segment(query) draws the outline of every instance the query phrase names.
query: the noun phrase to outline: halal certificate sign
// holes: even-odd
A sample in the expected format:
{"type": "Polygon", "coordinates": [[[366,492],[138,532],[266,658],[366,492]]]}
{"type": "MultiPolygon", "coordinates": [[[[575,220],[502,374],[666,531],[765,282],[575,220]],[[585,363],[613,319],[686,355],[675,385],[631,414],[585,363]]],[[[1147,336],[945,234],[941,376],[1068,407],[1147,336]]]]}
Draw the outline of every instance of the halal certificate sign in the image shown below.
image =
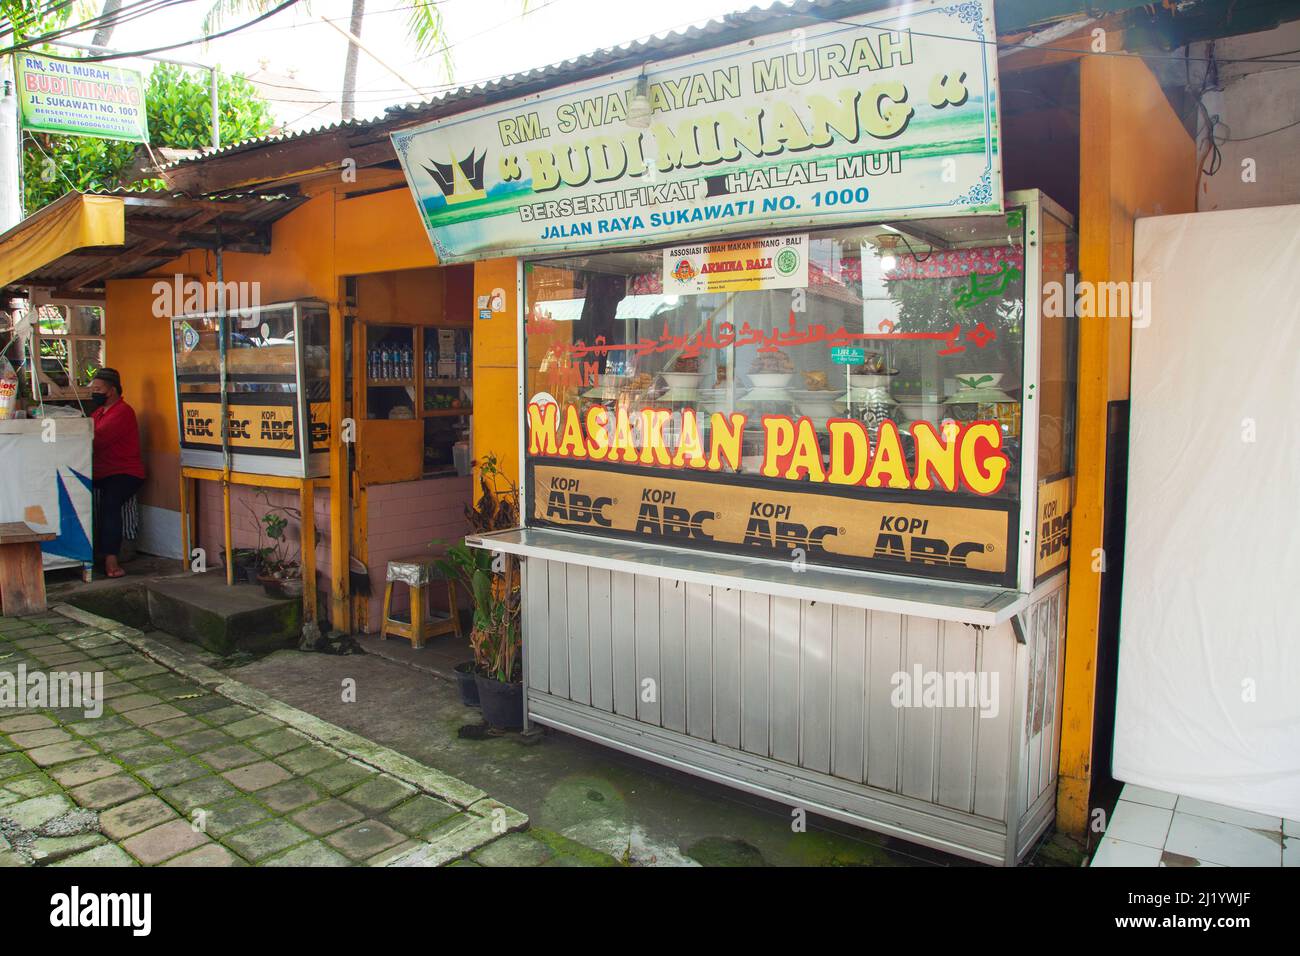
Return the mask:
{"type": "Polygon", "coordinates": [[[778,289],[806,288],[808,284],[808,235],[802,234],[711,243],[696,243],[665,248],[662,253],[663,287],[665,294],[682,295],[778,289]]]}

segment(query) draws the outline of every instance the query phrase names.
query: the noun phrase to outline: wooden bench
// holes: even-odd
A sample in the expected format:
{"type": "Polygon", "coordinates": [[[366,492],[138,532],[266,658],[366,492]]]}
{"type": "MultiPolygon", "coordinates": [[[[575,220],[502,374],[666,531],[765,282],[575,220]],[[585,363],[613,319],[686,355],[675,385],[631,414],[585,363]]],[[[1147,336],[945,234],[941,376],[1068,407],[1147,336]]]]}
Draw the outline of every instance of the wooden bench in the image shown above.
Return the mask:
{"type": "Polygon", "coordinates": [[[16,616],[43,612],[46,608],[46,600],[40,544],[58,537],[55,533],[38,532],[25,522],[0,523],[0,616],[16,616]]]}

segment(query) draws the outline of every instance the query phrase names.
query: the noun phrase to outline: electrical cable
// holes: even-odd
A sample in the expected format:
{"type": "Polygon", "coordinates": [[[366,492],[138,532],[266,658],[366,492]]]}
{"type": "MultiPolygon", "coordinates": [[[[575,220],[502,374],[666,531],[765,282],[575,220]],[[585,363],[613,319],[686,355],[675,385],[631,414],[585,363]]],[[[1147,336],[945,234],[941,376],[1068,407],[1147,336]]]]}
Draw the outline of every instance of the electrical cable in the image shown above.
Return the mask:
{"type": "Polygon", "coordinates": [[[1293,122],[1269,131],[1264,132],[1250,136],[1242,137],[1235,137],[1229,136],[1224,138],[1223,142],[1245,142],[1257,139],[1290,129],[1300,125],[1300,119],[1293,122]]]}
{"type": "Polygon", "coordinates": [[[66,37],[108,26],[116,27],[118,24],[128,22],[172,6],[193,2],[193,0],[139,0],[134,3],[107,14],[102,13],[79,23],[67,25],[41,35],[25,39],[4,50],[0,50],[0,54],[22,51],[66,37]]]}
{"type": "MultiPolygon", "coordinates": [[[[348,22],[352,19],[350,15],[331,18],[322,17],[307,23],[272,26],[249,30],[248,34],[261,34],[295,29],[311,25],[315,22],[340,23],[348,22]]],[[[364,15],[367,20],[373,16],[382,15],[397,12],[408,12],[420,7],[435,7],[444,6],[451,0],[430,0],[430,2],[410,4],[376,10],[367,9],[364,15]]]]}
{"type": "MultiPolygon", "coordinates": [[[[203,43],[239,32],[254,24],[261,22],[297,4],[301,0],[283,0],[277,6],[242,24],[200,37],[148,49],[80,57],[76,61],[82,63],[107,61],[139,57],[203,43]]],[[[0,55],[21,51],[39,43],[49,42],[45,37],[4,49],[0,49],[0,55]]],[[[193,0],[160,0],[163,6],[179,5],[193,0]]],[[[69,33],[60,33],[59,36],[65,36],[84,31],[84,27],[69,33]]]]}
{"type": "MultiPolygon", "coordinates": [[[[1069,53],[1079,56],[1108,56],[1137,58],[1145,60],[1161,60],[1176,61],[1186,59],[1177,55],[1167,55],[1135,53],[1124,50],[1111,51],[1081,50],[1073,48],[1045,45],[1028,48],[1036,51],[1069,53]]],[[[923,32],[908,28],[906,32],[914,36],[971,43],[992,46],[1002,49],[1014,49],[1021,46],[1021,42],[1013,43],[969,37],[963,37],[923,32]]],[[[883,33],[899,32],[871,24],[864,24],[838,18],[820,16],[814,11],[808,11],[806,15],[824,23],[835,23],[867,29],[874,29],[883,33]]],[[[1258,63],[1300,64],[1300,59],[1275,59],[1271,54],[1269,59],[1263,57],[1215,60],[1219,64],[1240,62],[1258,63]]]]}
{"type": "MultiPolygon", "coordinates": [[[[48,7],[32,17],[32,22],[37,22],[48,17],[59,10],[70,6],[78,0],[60,0],[60,2],[53,3],[48,7]]],[[[0,27],[0,38],[15,33],[15,27],[12,19],[5,19],[0,27]]]]}
{"type": "MultiPolygon", "coordinates": [[[[1043,45],[1032,49],[1045,51],[1066,52],[1083,56],[1094,55],[1127,56],[1145,59],[1178,60],[1178,55],[1168,56],[1137,54],[1126,51],[1095,51],[1043,45]]],[[[525,71],[511,72],[477,80],[433,85],[419,89],[429,91],[430,95],[443,90],[459,89],[482,83],[490,83],[525,71]]],[[[522,17],[552,5],[559,0],[550,1],[479,32],[458,40],[447,46],[447,50],[522,19],[522,17]]],[[[913,30],[912,35],[958,41],[979,43],[1008,48],[1019,44],[1005,44],[998,41],[920,32],[913,30]]],[[[1251,63],[1289,63],[1300,64],[1300,60],[1277,59],[1284,54],[1272,54],[1267,57],[1255,57],[1235,59],[1217,59],[1218,63],[1246,62],[1251,63]]],[[[644,41],[659,34],[670,33],[700,21],[694,19],[603,49],[612,49],[644,41]]],[[[407,88],[376,88],[356,91],[361,94],[400,93],[407,88]]],[[[816,17],[820,22],[862,27],[867,25],[836,18],[816,17]]],[[[324,106],[336,101],[328,99],[318,100],[281,100],[277,102],[295,102],[301,105],[317,105],[324,106]]],[[[388,101],[390,97],[378,96],[364,96],[356,99],[358,103],[388,101]]],[[[250,81],[265,85],[289,89],[302,89],[283,84],[263,83],[259,81],[250,81]]],[[[442,54],[441,52],[417,58],[411,63],[417,63],[442,54]]],[[[335,91],[313,90],[327,96],[335,91]]],[[[882,32],[885,28],[875,27],[882,32]]],[[[1193,58],[1201,61],[1207,58],[1193,58]]]]}

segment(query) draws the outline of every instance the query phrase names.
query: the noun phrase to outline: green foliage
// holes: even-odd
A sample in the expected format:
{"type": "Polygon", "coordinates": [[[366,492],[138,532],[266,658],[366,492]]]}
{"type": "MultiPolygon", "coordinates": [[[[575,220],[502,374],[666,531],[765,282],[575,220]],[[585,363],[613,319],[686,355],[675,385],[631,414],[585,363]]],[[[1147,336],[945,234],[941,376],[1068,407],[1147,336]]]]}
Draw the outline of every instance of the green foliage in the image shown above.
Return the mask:
{"type": "MultiPolygon", "coordinates": [[[[21,41],[44,35],[61,28],[68,23],[74,10],[69,6],[53,10],[47,9],[52,5],[36,0],[0,0],[0,20],[7,21],[7,25],[12,28],[14,39],[21,41]]],[[[78,22],[86,18],[81,16],[78,22]]]]}
{"type": "MultiPolygon", "coordinates": [[[[151,145],[190,149],[204,148],[211,145],[210,77],[205,73],[195,74],[173,64],[158,64],[151,73],[147,96],[147,108],[151,145]]],[[[265,101],[261,99],[254,86],[242,77],[218,74],[218,98],[221,144],[226,145],[264,135],[274,126],[274,119],[265,101]]]]}
{"type": "MultiPolygon", "coordinates": [[[[520,677],[520,571],[517,558],[512,555],[495,555],[483,548],[472,548],[460,542],[450,546],[436,564],[446,577],[457,582],[469,592],[474,602],[473,627],[470,640],[478,672],[502,682],[513,682],[520,677]]],[[[495,455],[489,453],[479,463],[480,499],[474,508],[466,508],[466,516],[474,533],[487,533],[515,527],[518,522],[518,489],[499,468],[495,455]]]]}
{"type": "MultiPolygon", "coordinates": [[[[138,144],[86,137],[31,133],[24,135],[23,170],[25,208],[29,214],[74,188],[80,191],[112,189],[122,185],[123,174],[134,161],[138,144]]],[[[184,149],[204,148],[211,145],[210,79],[207,73],[192,73],[175,64],[158,64],[150,75],[146,95],[150,146],[184,149]]],[[[221,144],[226,145],[267,134],[275,123],[269,108],[252,85],[242,77],[218,76],[218,100],[221,144]]],[[[150,189],[166,188],[162,180],[150,179],[134,184],[131,188],[150,189]]]]}

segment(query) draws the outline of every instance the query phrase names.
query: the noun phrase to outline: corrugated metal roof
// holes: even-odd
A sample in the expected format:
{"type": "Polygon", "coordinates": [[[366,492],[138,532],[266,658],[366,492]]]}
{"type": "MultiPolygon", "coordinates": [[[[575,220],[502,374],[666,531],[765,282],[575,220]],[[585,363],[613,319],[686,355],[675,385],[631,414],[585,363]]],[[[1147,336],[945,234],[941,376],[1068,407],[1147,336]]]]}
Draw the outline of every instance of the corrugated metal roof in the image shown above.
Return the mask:
{"type": "MultiPolygon", "coordinates": [[[[896,0],[776,0],[768,4],[741,10],[539,68],[505,75],[489,82],[460,87],[427,99],[389,107],[382,116],[330,124],[288,134],[244,140],[160,168],[176,169],[262,147],[347,131],[380,132],[461,112],[498,101],[639,65],[774,32],[783,26],[792,28],[901,5],[896,0]]],[[[1170,30],[1195,24],[1201,29],[1195,36],[1224,35],[1241,30],[1230,26],[1231,11],[1249,7],[1255,16],[1249,23],[1253,30],[1300,17],[1292,0],[1186,0],[1172,11],[1133,0],[995,0],[999,36],[1018,34],[1084,14],[1095,16],[1111,12],[1121,16],[1150,7],[1147,17],[1138,21],[1138,37],[1152,28],[1170,30]],[[1290,2],[1290,13],[1281,11],[1290,2]]],[[[1172,42],[1187,42],[1185,35],[1172,42]]]]}
{"type": "MultiPolygon", "coordinates": [[[[203,197],[161,190],[136,190],[120,188],[86,193],[123,198],[126,241],[121,247],[100,247],[78,250],[61,256],[11,284],[15,286],[49,287],[70,292],[99,292],[106,280],[143,276],[190,250],[214,243],[219,228],[224,246],[247,251],[251,246],[269,246],[269,225],[306,201],[305,197],[286,194],[233,193],[203,197]]],[[[23,222],[13,228],[22,229],[23,222]]]]}
{"type": "Polygon", "coordinates": [[[346,130],[366,130],[403,126],[465,111],[492,102],[525,94],[533,88],[542,89],[660,59],[666,59],[772,32],[780,19],[793,27],[895,6],[894,0],[797,0],[791,3],[777,1],[765,6],[756,6],[675,30],[665,32],[542,67],[503,76],[491,81],[457,88],[420,101],[388,107],[383,116],[365,120],[351,120],[284,135],[245,140],[161,167],[165,170],[184,167],[248,150],[346,130]]]}

